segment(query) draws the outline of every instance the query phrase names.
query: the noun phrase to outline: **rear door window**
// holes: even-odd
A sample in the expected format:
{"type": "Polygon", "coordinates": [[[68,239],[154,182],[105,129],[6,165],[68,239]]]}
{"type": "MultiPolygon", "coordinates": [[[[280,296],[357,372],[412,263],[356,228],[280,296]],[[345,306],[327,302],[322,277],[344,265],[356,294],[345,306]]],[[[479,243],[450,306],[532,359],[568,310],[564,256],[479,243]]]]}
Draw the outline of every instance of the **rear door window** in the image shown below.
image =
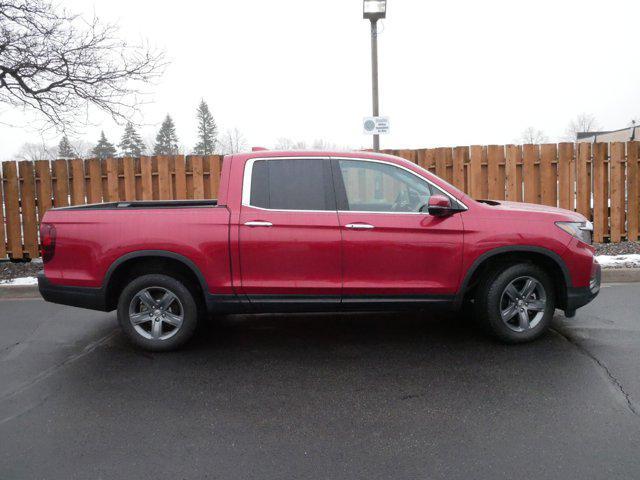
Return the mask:
{"type": "Polygon", "coordinates": [[[318,211],[335,210],[335,201],[329,159],[314,158],[312,159],[280,159],[258,160],[254,161],[251,174],[250,197],[249,205],[256,207],[278,210],[299,210],[318,211]]]}

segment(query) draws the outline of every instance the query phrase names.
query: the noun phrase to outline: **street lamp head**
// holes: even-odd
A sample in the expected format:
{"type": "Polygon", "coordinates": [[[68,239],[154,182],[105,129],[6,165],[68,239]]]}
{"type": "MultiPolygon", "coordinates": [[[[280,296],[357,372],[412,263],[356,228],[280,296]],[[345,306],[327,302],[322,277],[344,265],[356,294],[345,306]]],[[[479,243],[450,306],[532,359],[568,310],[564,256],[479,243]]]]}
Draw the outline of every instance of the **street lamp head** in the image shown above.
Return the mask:
{"type": "Polygon", "coordinates": [[[363,0],[363,18],[368,19],[373,21],[385,18],[386,14],[386,0],[363,0]]]}

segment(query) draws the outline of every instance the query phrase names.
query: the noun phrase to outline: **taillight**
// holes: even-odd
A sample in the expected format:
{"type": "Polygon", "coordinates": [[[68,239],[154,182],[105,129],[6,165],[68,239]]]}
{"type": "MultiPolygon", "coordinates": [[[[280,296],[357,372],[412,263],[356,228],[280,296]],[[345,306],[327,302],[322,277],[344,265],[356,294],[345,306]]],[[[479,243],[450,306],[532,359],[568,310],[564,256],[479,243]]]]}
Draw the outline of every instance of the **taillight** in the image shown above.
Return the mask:
{"type": "Polygon", "coordinates": [[[47,223],[43,223],[40,228],[41,250],[41,256],[44,264],[50,261],[53,257],[55,252],[56,238],[56,231],[55,227],[51,224],[47,223]]]}

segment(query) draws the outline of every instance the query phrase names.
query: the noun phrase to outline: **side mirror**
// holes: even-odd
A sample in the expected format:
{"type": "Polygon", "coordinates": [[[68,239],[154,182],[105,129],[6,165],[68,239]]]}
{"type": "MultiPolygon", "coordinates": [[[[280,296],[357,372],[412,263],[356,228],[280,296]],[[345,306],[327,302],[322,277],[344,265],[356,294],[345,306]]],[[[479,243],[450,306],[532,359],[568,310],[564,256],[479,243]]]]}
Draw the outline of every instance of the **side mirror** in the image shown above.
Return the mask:
{"type": "Polygon", "coordinates": [[[437,195],[432,195],[429,199],[427,208],[430,215],[437,216],[446,216],[454,213],[459,210],[453,208],[451,202],[450,198],[443,195],[439,195],[435,194],[437,195]]]}

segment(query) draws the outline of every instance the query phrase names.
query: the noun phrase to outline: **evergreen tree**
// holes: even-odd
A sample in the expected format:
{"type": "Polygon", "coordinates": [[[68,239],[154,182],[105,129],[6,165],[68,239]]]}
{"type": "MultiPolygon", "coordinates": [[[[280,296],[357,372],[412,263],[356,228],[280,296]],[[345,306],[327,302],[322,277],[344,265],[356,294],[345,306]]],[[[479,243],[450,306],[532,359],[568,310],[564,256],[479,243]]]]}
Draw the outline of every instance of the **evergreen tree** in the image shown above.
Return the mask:
{"type": "Polygon", "coordinates": [[[127,124],[119,146],[124,156],[138,157],[145,151],[146,147],[142,139],[131,122],[127,123],[127,124]]]}
{"type": "Polygon", "coordinates": [[[75,158],[76,154],[68,139],[66,135],[62,137],[58,146],[58,158],[63,159],[68,159],[75,158]]]}
{"type": "Polygon", "coordinates": [[[201,155],[206,155],[213,154],[215,150],[217,141],[217,126],[214,119],[209,110],[207,103],[202,99],[197,109],[198,129],[198,137],[199,141],[194,149],[194,153],[201,155]]]}
{"type": "Polygon", "coordinates": [[[175,155],[178,151],[178,139],[176,135],[175,126],[171,117],[167,115],[156,137],[156,143],[154,147],[154,155],[175,155]]]}
{"type": "Polygon", "coordinates": [[[107,140],[105,135],[102,130],[101,136],[97,144],[92,151],[94,156],[100,159],[104,159],[116,156],[116,150],[114,146],[107,140]]]}

